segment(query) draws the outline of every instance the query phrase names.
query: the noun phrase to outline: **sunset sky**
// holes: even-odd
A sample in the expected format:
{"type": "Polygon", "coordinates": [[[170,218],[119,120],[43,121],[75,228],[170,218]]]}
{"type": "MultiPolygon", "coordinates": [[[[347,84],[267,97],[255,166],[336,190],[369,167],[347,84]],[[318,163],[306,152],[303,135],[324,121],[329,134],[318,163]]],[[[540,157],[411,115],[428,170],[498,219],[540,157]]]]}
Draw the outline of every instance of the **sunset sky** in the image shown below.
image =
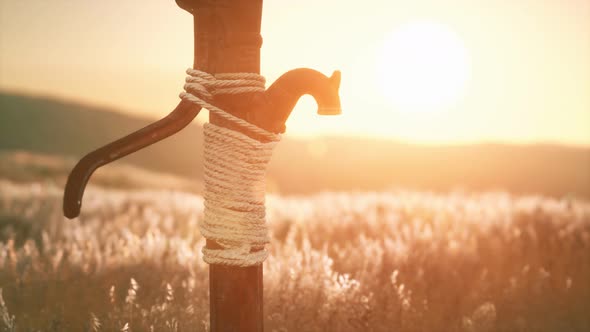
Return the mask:
{"type": "MultiPolygon", "coordinates": [[[[344,113],[338,117],[315,116],[315,105],[311,97],[302,98],[287,125],[289,135],[336,135],[375,136],[417,143],[442,144],[493,142],[525,143],[544,142],[590,145],[590,0],[438,0],[367,0],[363,1],[265,0],[263,16],[262,72],[269,84],[286,71],[298,67],[311,67],[329,75],[335,68],[342,71],[341,95],[344,113]]],[[[114,108],[120,111],[156,118],[164,117],[176,104],[184,81],[184,70],[192,64],[192,16],[178,7],[173,0],[106,0],[102,1],[40,0],[0,0],[0,90],[51,96],[114,108]]]]}

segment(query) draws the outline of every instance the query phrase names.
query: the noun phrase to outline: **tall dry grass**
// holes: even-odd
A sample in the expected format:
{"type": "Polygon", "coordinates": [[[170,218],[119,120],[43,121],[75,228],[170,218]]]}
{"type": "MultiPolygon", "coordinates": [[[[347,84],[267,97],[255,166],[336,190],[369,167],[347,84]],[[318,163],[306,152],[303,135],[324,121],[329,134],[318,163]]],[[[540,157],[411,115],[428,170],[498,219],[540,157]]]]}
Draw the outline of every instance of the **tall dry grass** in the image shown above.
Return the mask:
{"type": "MultiPolygon", "coordinates": [[[[268,197],[268,220],[272,234],[271,255],[264,264],[265,330],[270,331],[590,331],[590,203],[571,199],[558,200],[539,197],[514,197],[504,193],[452,193],[444,195],[421,192],[321,194],[308,197],[268,197]]],[[[208,269],[201,259],[200,250],[204,242],[197,229],[198,219],[202,217],[202,199],[195,195],[176,192],[119,191],[91,188],[85,197],[83,215],[76,221],[65,220],[61,214],[61,189],[41,184],[22,185],[0,182],[0,321],[5,331],[205,331],[208,327],[208,269]]]]}

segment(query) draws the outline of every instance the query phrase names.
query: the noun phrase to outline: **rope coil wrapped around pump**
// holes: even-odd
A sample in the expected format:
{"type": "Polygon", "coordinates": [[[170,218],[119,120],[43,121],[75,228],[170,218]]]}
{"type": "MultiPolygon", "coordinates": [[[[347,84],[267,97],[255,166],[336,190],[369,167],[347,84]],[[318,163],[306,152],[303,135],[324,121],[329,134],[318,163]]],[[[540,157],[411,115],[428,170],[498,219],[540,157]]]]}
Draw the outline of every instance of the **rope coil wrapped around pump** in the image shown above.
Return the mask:
{"type": "Polygon", "coordinates": [[[265,81],[262,76],[252,73],[235,73],[211,75],[198,70],[188,69],[186,83],[180,97],[202,107],[247,130],[267,138],[270,142],[261,142],[242,133],[210,123],[204,125],[204,201],[205,206],[204,217],[199,224],[200,233],[206,238],[219,244],[220,249],[203,248],[203,258],[206,263],[239,266],[250,266],[262,263],[268,255],[264,247],[269,241],[268,231],[265,218],[265,180],[267,167],[274,148],[280,139],[280,135],[265,130],[218,108],[210,103],[214,95],[252,93],[265,91],[265,81]]]}

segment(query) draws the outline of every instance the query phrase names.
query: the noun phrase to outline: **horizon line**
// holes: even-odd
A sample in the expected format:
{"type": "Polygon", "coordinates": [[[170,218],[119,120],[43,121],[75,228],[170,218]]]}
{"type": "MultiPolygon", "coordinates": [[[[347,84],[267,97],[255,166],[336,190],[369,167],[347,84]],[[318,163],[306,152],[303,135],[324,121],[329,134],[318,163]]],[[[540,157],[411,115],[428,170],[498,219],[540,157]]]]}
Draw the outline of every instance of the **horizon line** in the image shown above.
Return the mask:
{"type": "MultiPolygon", "coordinates": [[[[289,133],[289,139],[293,140],[308,141],[323,139],[340,139],[345,138],[350,139],[371,140],[383,142],[389,142],[402,145],[410,145],[428,147],[460,147],[497,145],[526,147],[545,146],[561,147],[583,149],[590,149],[590,143],[570,142],[564,142],[548,140],[537,140],[513,141],[497,139],[467,140],[462,140],[454,142],[414,141],[380,135],[364,135],[355,133],[347,134],[330,133],[323,135],[312,134],[308,135],[297,133],[289,133]]],[[[110,104],[90,101],[62,95],[19,89],[12,89],[4,87],[0,87],[0,94],[18,97],[22,97],[41,100],[45,100],[71,106],[76,106],[102,112],[114,113],[138,120],[159,120],[159,117],[140,110],[133,110],[110,104]]],[[[202,126],[203,122],[202,119],[194,119],[194,124],[202,126]]],[[[170,112],[171,112],[174,106],[171,106],[170,112]]]]}

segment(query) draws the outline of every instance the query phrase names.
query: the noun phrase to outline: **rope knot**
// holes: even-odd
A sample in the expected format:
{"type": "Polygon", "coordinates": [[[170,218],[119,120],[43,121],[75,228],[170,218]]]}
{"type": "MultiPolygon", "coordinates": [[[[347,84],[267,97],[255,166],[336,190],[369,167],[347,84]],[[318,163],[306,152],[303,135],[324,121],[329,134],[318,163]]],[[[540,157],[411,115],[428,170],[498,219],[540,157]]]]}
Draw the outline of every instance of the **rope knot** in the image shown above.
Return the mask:
{"type": "Polygon", "coordinates": [[[186,79],[186,83],[184,86],[185,91],[190,93],[197,97],[210,102],[215,95],[239,94],[261,92],[265,91],[265,78],[255,73],[232,73],[218,74],[214,76],[205,72],[193,69],[187,69],[186,73],[189,75],[186,79]]]}
{"type": "Polygon", "coordinates": [[[189,76],[185,79],[184,92],[180,93],[180,98],[191,102],[205,108],[229,121],[266,138],[272,141],[280,141],[280,135],[268,131],[233,115],[219,108],[212,104],[214,95],[232,95],[248,93],[265,92],[265,80],[263,76],[253,73],[224,73],[213,75],[202,71],[188,68],[186,72],[189,76]]]}

